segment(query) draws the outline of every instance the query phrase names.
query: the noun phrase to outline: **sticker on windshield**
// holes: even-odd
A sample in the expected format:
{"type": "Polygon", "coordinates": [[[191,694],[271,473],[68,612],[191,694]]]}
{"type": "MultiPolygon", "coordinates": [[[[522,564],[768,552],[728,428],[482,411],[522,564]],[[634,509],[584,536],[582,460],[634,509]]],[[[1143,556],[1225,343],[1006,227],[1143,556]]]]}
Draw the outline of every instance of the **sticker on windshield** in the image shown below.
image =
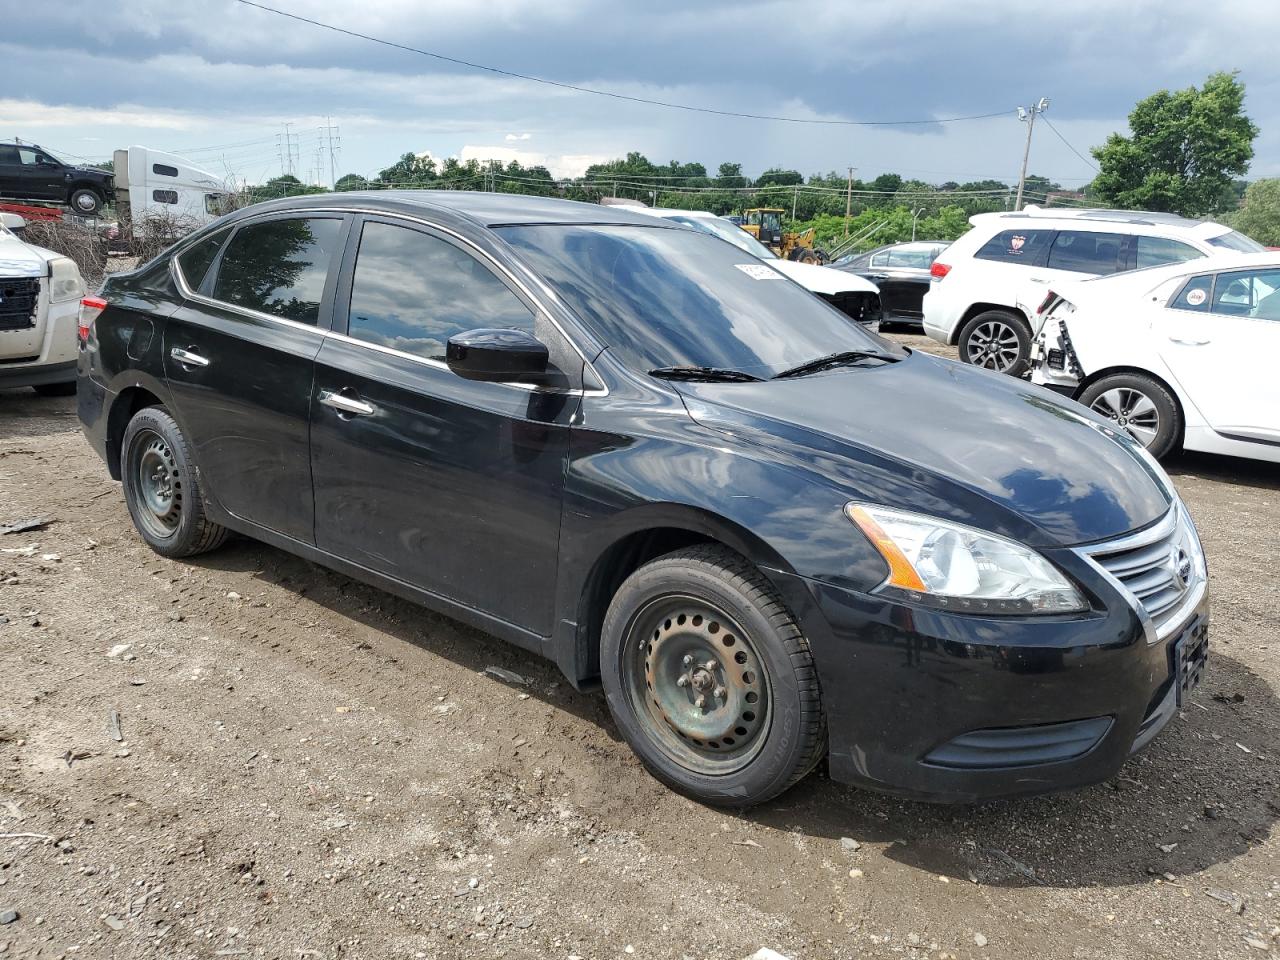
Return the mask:
{"type": "Polygon", "coordinates": [[[783,279],[782,275],[768,266],[763,264],[734,264],[735,267],[757,280],[774,280],[783,279]]]}
{"type": "Polygon", "coordinates": [[[1198,306],[1204,303],[1206,299],[1206,291],[1198,288],[1188,291],[1186,298],[1188,304],[1192,306],[1198,306]]]}

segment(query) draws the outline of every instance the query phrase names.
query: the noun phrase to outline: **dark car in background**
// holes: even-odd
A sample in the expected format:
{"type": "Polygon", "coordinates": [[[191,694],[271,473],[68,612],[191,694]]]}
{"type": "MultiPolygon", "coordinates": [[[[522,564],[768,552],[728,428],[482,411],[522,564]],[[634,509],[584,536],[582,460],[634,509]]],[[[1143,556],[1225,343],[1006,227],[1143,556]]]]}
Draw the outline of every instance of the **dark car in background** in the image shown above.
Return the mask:
{"type": "Polygon", "coordinates": [[[7,199],[49,201],[69,206],[74,213],[83,216],[96,216],[106,202],[114,197],[113,173],[104,170],[65,163],[39,146],[22,143],[0,143],[0,197],[7,199]]]}
{"type": "Polygon", "coordinates": [[[882,304],[882,323],[923,326],[923,298],[930,288],[930,269],[934,260],[950,244],[945,241],[913,241],[883,246],[865,253],[837,261],[832,266],[868,279],[879,287],[882,304]]]}
{"type": "Polygon", "coordinates": [[[309,196],[260,204],[222,218],[132,273],[108,276],[100,295],[82,301],[77,405],[86,436],[118,480],[139,536],[164,557],[188,557],[217,547],[235,530],[441,611],[553,660],[579,689],[601,684],[618,729],[655,777],[703,801],[741,807],[778,795],[827,757],[834,779],[932,800],[961,801],[1069,787],[1106,779],[1175,716],[1207,656],[1207,580],[1197,532],[1164,473],[1135,441],[1078,405],[1041,388],[889,344],[759,261],[717,238],[620,208],[497,193],[385,192],[309,196]]]}

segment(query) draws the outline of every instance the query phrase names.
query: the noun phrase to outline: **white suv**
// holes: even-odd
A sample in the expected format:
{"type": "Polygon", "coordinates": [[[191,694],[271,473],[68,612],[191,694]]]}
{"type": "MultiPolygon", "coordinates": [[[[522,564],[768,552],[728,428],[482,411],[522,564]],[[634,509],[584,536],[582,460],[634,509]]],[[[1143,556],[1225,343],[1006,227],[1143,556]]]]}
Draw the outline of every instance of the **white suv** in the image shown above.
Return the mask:
{"type": "Polygon", "coordinates": [[[74,394],[76,385],[77,323],[80,300],[84,293],[84,283],[75,262],[52,251],[25,243],[14,231],[21,231],[26,223],[14,214],[0,213],[0,388],[30,386],[42,394],[74,394]]]}
{"type": "Polygon", "coordinates": [[[923,303],[925,333],[939,342],[958,346],[961,361],[1021,377],[1028,369],[1033,334],[1032,313],[1045,296],[1046,284],[1183,261],[1214,254],[1259,252],[1265,249],[1248,238],[1217,223],[1187,219],[1172,214],[1135,211],[1065,209],[1046,210],[1031,206],[1018,213],[990,213],[971,216],[972,229],[941,253],[931,267],[932,283],[923,303]]]}

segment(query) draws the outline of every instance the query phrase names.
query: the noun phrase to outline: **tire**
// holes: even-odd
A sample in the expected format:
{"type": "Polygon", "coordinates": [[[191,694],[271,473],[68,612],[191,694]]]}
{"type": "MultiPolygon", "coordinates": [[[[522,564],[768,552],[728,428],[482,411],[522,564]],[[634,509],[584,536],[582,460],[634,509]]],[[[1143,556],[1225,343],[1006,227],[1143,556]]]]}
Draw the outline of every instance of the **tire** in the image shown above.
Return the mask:
{"type": "Polygon", "coordinates": [[[708,804],[741,808],[762,803],[782,793],[809,773],[826,753],[827,736],[818,680],[806,639],[771,583],[745,558],[719,545],[699,545],[671,553],[643,565],[620,585],[605,616],[601,641],[601,674],[609,708],[624,738],[650,773],[671,788],[708,804]]]}
{"type": "Polygon", "coordinates": [[[813,264],[817,262],[817,256],[814,251],[806,247],[797,246],[792,249],[788,258],[794,261],[809,264],[813,264]]]}
{"type": "Polygon", "coordinates": [[[63,382],[42,384],[34,385],[32,389],[38,394],[45,397],[62,397],[75,395],[77,391],[76,380],[63,382]]]}
{"type": "Polygon", "coordinates": [[[99,213],[103,204],[103,198],[98,192],[90,188],[78,188],[73,190],[68,198],[68,204],[75,214],[88,217],[95,216],[99,213]]]}
{"type": "Polygon", "coordinates": [[[136,413],[125,430],[121,450],[121,471],[126,504],[137,532],[155,552],[170,558],[188,557],[216,549],[227,539],[230,531],[208,519],[200,482],[188,444],[177,424],[163,407],[147,407],[136,413]]]}
{"type": "Polygon", "coordinates": [[[1116,423],[1116,428],[1124,431],[1144,445],[1157,460],[1165,457],[1180,444],[1183,430],[1182,416],[1176,400],[1167,387],[1152,377],[1134,373],[1121,373],[1107,376],[1089,385],[1079,396],[1079,402],[1116,423]]]}
{"type": "Polygon", "coordinates": [[[1021,315],[1005,310],[988,310],[974,316],[963,327],[958,339],[960,361],[1021,378],[1029,368],[1031,336],[1029,327],[1021,315]]]}

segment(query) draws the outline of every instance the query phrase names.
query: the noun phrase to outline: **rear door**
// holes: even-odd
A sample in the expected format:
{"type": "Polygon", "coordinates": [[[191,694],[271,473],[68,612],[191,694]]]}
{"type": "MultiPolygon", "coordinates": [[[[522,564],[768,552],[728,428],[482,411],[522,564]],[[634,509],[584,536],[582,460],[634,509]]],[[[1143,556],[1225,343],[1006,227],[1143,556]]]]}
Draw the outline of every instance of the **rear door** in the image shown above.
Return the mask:
{"type": "Polygon", "coordinates": [[[333,290],[349,221],[342,214],[310,213],[255,219],[239,224],[213,253],[197,244],[177,259],[190,294],[166,323],[163,348],[165,370],[179,421],[192,446],[209,494],[230,514],[306,543],[313,542],[313,509],[308,432],[313,363],[331,319],[333,290]]]}
{"type": "Polygon", "coordinates": [[[1271,266],[1192,277],[1174,297],[1160,319],[1159,349],[1169,369],[1215,432],[1232,438],[1257,442],[1280,443],[1280,378],[1277,374],[1277,363],[1280,359],[1280,267],[1271,266]]]}
{"type": "Polygon", "coordinates": [[[324,550],[545,636],[551,634],[563,485],[571,420],[579,404],[583,361],[539,308],[493,263],[450,235],[392,218],[367,217],[354,231],[337,298],[340,336],[327,338],[317,360],[311,419],[317,545],[324,550]],[[443,363],[448,337],[474,328],[516,328],[531,332],[549,347],[552,365],[563,372],[563,385],[546,389],[462,380],[443,363]]]}
{"type": "Polygon", "coordinates": [[[879,253],[871,259],[870,267],[863,275],[879,286],[882,305],[886,319],[900,319],[918,323],[923,317],[923,298],[930,285],[930,268],[939,248],[934,245],[920,244],[905,244],[879,253]]]}

